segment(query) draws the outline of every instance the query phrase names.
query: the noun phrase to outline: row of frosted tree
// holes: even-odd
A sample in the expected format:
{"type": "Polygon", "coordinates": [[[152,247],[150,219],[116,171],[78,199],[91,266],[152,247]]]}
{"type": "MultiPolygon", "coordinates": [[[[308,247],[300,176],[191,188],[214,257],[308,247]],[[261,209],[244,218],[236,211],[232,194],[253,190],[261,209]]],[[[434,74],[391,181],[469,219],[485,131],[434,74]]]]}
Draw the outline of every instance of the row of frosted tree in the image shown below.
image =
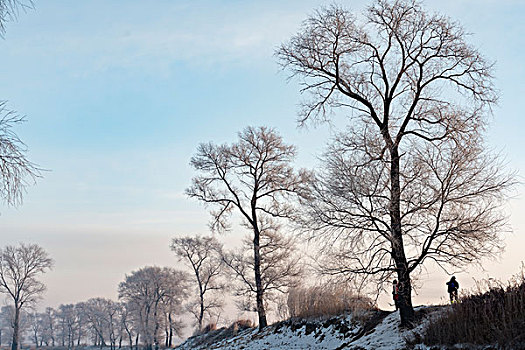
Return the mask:
{"type": "MultiPolygon", "coordinates": [[[[10,303],[0,310],[0,345],[8,345],[13,349],[18,349],[23,344],[38,347],[63,347],[68,349],[88,345],[115,349],[124,346],[134,349],[149,349],[173,346],[176,337],[181,337],[181,332],[188,324],[188,316],[193,315],[196,332],[201,331],[206,324],[217,322],[229,292],[237,297],[239,308],[243,311],[256,311],[256,287],[253,274],[254,268],[253,261],[246,248],[249,242],[235,250],[226,250],[215,236],[188,236],[172,239],[171,248],[177,258],[187,266],[184,272],[170,267],[147,266],[128,274],[118,287],[118,301],[105,298],[94,298],[74,304],[63,304],[56,308],[47,307],[42,313],[37,311],[37,303],[46,287],[38,280],[39,276],[52,266],[53,262],[42,248],[36,245],[7,246],[0,253],[0,290],[9,296],[10,303]]],[[[261,236],[262,254],[261,276],[265,294],[265,304],[275,305],[275,292],[283,292],[295,283],[301,272],[291,239],[286,239],[267,227],[261,236]]]]}
{"type": "Polygon", "coordinates": [[[71,348],[87,344],[114,349],[122,347],[123,343],[130,347],[150,349],[173,345],[174,337],[180,334],[182,327],[179,317],[184,311],[182,304],[187,296],[187,276],[183,272],[167,267],[144,267],[127,275],[124,281],[119,284],[119,302],[104,298],[94,298],[74,304],[62,304],[56,309],[48,307],[42,312],[37,312],[30,306],[17,312],[14,305],[3,306],[0,313],[1,331],[0,344],[9,344],[14,349],[24,337],[24,344],[32,344],[37,347],[47,346],[71,348]],[[15,329],[19,336],[14,336],[15,329]]]}

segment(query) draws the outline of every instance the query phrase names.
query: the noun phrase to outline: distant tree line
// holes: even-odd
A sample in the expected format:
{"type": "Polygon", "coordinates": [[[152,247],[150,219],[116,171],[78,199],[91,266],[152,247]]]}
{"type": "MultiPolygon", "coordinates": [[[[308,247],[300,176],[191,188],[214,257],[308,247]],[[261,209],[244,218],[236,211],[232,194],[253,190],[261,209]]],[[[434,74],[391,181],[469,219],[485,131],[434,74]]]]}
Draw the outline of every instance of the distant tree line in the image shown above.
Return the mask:
{"type": "MultiPolygon", "coordinates": [[[[80,346],[91,345],[99,347],[120,348],[124,345],[136,349],[149,349],[172,346],[175,334],[180,336],[183,325],[179,318],[184,311],[182,304],[187,294],[187,275],[183,272],[174,269],[149,266],[131,272],[119,286],[119,302],[104,298],[94,298],[74,304],[63,304],[55,308],[48,307],[41,313],[28,308],[19,314],[18,332],[25,337],[24,344],[30,344],[36,347],[61,347],[70,349],[80,346]]],[[[0,345],[7,344],[13,346],[13,333],[15,329],[15,306],[3,306],[0,312],[0,345]]]]}
{"type": "MultiPolygon", "coordinates": [[[[37,303],[46,287],[36,277],[52,266],[53,262],[42,248],[36,245],[6,246],[0,253],[0,291],[11,297],[12,303],[0,308],[0,346],[8,345],[13,350],[19,349],[22,344],[37,347],[59,347],[69,349],[86,346],[115,349],[125,348],[150,350],[174,346],[176,338],[180,338],[185,327],[195,325],[195,333],[202,331],[205,326],[218,321],[229,292],[241,297],[239,304],[242,311],[257,311],[252,303],[257,295],[250,272],[254,268],[250,259],[243,257],[243,251],[226,251],[215,236],[197,236],[176,237],[170,245],[177,258],[190,268],[191,273],[170,267],[147,266],[127,274],[118,287],[118,301],[99,297],[76,303],[60,305],[56,308],[48,307],[39,312],[37,303]],[[195,316],[195,322],[189,325],[187,320],[190,315],[195,316]],[[235,287],[234,278],[238,278],[239,284],[235,287]]],[[[290,266],[295,267],[298,260],[290,253],[293,248],[288,241],[273,233],[263,234],[263,245],[262,282],[268,292],[264,300],[265,305],[270,305],[274,300],[270,292],[274,289],[284,292],[291,286],[283,276],[295,277],[290,272],[290,266]]]]}

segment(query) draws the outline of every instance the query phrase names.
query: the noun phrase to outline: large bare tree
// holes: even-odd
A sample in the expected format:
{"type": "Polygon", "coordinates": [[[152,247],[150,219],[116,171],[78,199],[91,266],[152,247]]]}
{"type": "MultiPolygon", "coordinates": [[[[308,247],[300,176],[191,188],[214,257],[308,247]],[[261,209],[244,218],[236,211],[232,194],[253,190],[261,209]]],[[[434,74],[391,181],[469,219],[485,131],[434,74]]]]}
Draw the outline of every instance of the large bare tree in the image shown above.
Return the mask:
{"type": "Polygon", "coordinates": [[[497,158],[489,154],[483,141],[486,119],[498,97],[493,86],[492,65],[469,43],[462,27],[443,15],[426,12],[418,0],[375,0],[359,18],[337,5],[321,9],[305,21],[300,31],[278,49],[277,54],[282,65],[300,79],[310,98],[302,106],[300,122],[332,120],[337,110],[348,114],[349,126],[346,131],[336,133],[334,141],[324,156],[323,167],[304,202],[309,213],[302,222],[322,239],[332,258],[323,262],[328,273],[377,278],[376,282],[384,282],[395,273],[401,285],[399,304],[402,324],[410,324],[414,317],[411,296],[411,273],[419,270],[425,260],[430,259],[442,266],[462,266],[499,250],[501,229],[506,220],[499,210],[505,191],[513,182],[512,177],[501,173],[497,158]]]}
{"type": "Polygon", "coordinates": [[[12,350],[19,350],[19,336],[20,316],[21,310],[39,299],[46,288],[44,284],[36,278],[53,267],[53,261],[45,250],[41,247],[35,244],[21,244],[17,246],[7,246],[0,250],[0,292],[7,294],[13,303],[14,311],[12,350]]]}
{"type": "Polygon", "coordinates": [[[200,332],[203,326],[203,320],[205,315],[223,307],[223,297],[216,294],[225,289],[225,285],[220,279],[223,266],[222,259],[222,245],[214,236],[201,237],[197,236],[193,237],[186,236],[172,239],[171,249],[176,255],[179,260],[183,260],[189,265],[193,272],[198,286],[198,299],[196,303],[191,302],[188,308],[191,313],[196,317],[198,326],[200,332]]]}
{"type": "Polygon", "coordinates": [[[260,328],[266,327],[267,323],[264,301],[264,290],[261,277],[261,223],[269,217],[278,218],[288,217],[293,211],[292,206],[287,202],[287,198],[295,194],[307,177],[305,172],[296,173],[290,165],[296,154],[295,147],[284,143],[281,137],[273,129],[265,127],[248,127],[239,133],[238,142],[228,145],[200,144],[196,155],[191,159],[191,164],[200,174],[193,179],[192,186],[185,192],[191,197],[202,201],[216,209],[211,212],[212,218],[211,229],[220,230],[229,229],[228,220],[234,210],[239,213],[245,226],[253,232],[253,264],[257,309],[260,328]]]}

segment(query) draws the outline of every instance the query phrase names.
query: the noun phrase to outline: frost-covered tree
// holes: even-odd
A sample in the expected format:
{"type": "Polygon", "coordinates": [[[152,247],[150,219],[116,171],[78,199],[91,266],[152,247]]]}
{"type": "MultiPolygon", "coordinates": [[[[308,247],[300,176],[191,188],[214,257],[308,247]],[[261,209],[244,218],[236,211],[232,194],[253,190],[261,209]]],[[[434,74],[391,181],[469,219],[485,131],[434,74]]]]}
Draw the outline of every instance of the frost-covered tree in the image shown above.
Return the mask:
{"type": "Polygon", "coordinates": [[[53,267],[53,261],[45,250],[41,247],[35,244],[20,244],[17,246],[7,246],[0,250],[0,292],[6,294],[11,301],[14,308],[13,329],[12,350],[19,350],[20,322],[20,315],[22,310],[39,299],[46,288],[44,284],[38,280],[39,275],[43,274],[53,267]]]}
{"type": "Polygon", "coordinates": [[[103,298],[97,297],[99,298],[92,298],[82,303],[81,307],[82,307],[94,345],[97,346],[104,347],[108,346],[110,329],[108,311],[112,302],[110,299],[103,298]]]}
{"type": "Polygon", "coordinates": [[[13,330],[14,312],[14,308],[10,305],[6,305],[1,307],[0,312],[0,346],[6,344],[11,345],[13,330]]]}
{"type": "Polygon", "coordinates": [[[50,307],[47,307],[44,312],[40,316],[42,337],[42,341],[48,346],[54,347],[56,338],[56,325],[55,327],[56,319],[56,310],[50,307]]]}
{"type": "Polygon", "coordinates": [[[139,325],[139,311],[136,304],[131,302],[122,303],[121,314],[121,319],[122,327],[129,344],[131,350],[133,349],[134,339],[135,341],[136,350],[138,350],[138,343],[139,331],[138,333],[139,325]]]}
{"type": "Polygon", "coordinates": [[[125,277],[124,281],[120,283],[118,288],[119,298],[134,309],[137,315],[140,336],[146,350],[158,349],[161,344],[160,339],[161,326],[164,318],[164,306],[168,303],[179,306],[178,310],[182,311],[182,304],[187,294],[187,285],[188,277],[186,273],[170,268],[164,267],[148,266],[133,272],[125,277]]]}
{"type": "Polygon", "coordinates": [[[28,320],[30,331],[30,337],[32,340],[36,348],[41,347],[43,343],[43,328],[42,315],[36,312],[34,312],[30,314],[29,313],[28,320]]]}
{"type": "Polygon", "coordinates": [[[74,346],[75,342],[76,324],[76,318],[75,305],[71,304],[63,304],[58,307],[56,314],[56,318],[58,329],[57,328],[59,338],[61,346],[66,347],[70,349],[74,346]]]}
{"type": "Polygon", "coordinates": [[[207,313],[209,317],[213,311],[222,308],[224,299],[222,295],[218,295],[225,289],[224,281],[219,280],[223,266],[222,255],[222,244],[215,237],[211,236],[204,237],[196,236],[193,237],[187,236],[172,239],[171,249],[179,260],[183,261],[190,267],[193,272],[196,283],[198,296],[196,300],[190,301],[188,308],[190,312],[194,315],[197,321],[199,331],[202,330],[204,317],[207,313]]]}
{"type": "Polygon", "coordinates": [[[88,323],[87,316],[85,312],[83,303],[78,303],[74,305],[75,319],[75,324],[76,334],[74,338],[76,338],[75,342],[77,347],[81,345],[82,341],[86,338],[88,323]]]}
{"type": "MultiPolygon", "coordinates": [[[[0,324],[1,336],[5,339],[0,339],[1,340],[0,344],[4,343],[12,347],[13,336],[15,323],[15,308],[11,305],[4,305],[0,310],[0,324]]],[[[22,310],[19,315],[19,325],[18,323],[20,338],[27,332],[31,332],[31,324],[30,315],[26,311],[22,310]]]]}

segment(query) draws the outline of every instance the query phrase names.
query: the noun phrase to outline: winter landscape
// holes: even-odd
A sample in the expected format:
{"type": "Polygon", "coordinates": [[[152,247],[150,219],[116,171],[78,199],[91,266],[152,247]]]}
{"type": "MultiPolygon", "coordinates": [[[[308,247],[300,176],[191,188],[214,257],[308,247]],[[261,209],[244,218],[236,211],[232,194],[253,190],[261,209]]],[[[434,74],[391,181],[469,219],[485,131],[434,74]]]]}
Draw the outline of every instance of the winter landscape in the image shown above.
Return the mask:
{"type": "Polygon", "coordinates": [[[0,296],[0,349],[122,349],[133,350],[182,349],[525,349],[525,204],[522,175],[525,168],[521,100],[524,95],[525,2],[510,0],[340,0],[241,1],[183,0],[95,0],[86,2],[51,0],[0,0],[0,296]]]}

